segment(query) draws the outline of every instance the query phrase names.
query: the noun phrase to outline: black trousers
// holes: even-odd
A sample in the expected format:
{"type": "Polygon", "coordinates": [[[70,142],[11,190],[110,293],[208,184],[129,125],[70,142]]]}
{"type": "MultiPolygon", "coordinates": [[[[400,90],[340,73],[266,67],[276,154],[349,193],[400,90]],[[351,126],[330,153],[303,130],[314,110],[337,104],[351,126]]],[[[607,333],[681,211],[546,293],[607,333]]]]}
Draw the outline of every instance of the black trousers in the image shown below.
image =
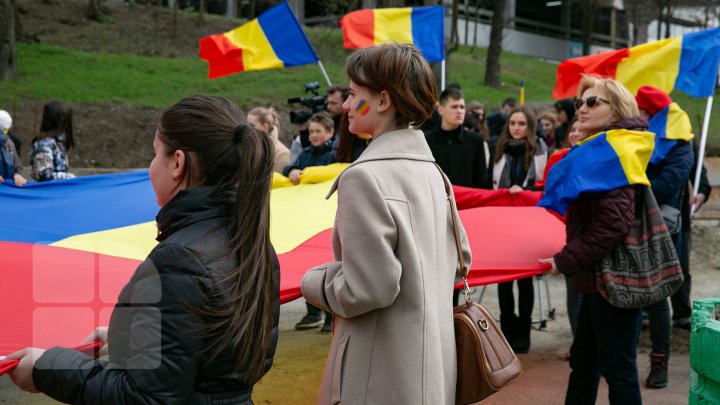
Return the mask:
{"type": "Polygon", "coordinates": [[[504,335],[514,348],[518,342],[522,346],[529,345],[530,337],[530,332],[534,302],[534,298],[533,277],[516,280],[519,294],[518,301],[519,316],[515,316],[515,302],[513,288],[514,281],[511,281],[498,284],[498,291],[501,327],[504,335]]]}

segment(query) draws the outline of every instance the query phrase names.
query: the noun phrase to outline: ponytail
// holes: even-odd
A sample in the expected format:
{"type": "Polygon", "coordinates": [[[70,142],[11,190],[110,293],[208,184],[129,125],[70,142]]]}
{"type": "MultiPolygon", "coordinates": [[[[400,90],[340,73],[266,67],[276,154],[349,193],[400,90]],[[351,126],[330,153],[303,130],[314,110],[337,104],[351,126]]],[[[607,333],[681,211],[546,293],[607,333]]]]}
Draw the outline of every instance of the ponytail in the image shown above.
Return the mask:
{"type": "Polygon", "coordinates": [[[216,196],[226,196],[234,202],[229,217],[228,229],[230,238],[229,250],[237,265],[216,282],[216,289],[208,307],[191,308],[203,321],[195,328],[209,343],[199,354],[208,355],[210,359],[234,357],[236,371],[243,371],[249,381],[258,381],[265,371],[265,360],[269,354],[275,313],[276,287],[273,277],[275,268],[269,234],[269,195],[271,186],[274,151],[272,140],[260,131],[245,124],[241,111],[229,100],[220,97],[199,95],[183,99],[164,113],[158,127],[158,137],[169,146],[170,150],[183,150],[189,158],[182,175],[189,186],[199,185],[212,186],[216,196]]]}

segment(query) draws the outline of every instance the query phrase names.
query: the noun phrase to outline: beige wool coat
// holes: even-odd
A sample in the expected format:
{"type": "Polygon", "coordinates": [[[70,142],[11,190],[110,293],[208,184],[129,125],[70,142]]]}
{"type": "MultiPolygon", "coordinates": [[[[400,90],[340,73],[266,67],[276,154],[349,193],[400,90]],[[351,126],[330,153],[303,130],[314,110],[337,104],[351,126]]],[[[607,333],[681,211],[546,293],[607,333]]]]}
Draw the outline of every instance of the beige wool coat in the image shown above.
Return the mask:
{"type": "MultiPolygon", "coordinates": [[[[454,404],[456,383],[456,358],[452,312],[452,293],[457,277],[458,260],[448,202],[441,176],[422,132],[406,129],[386,133],[371,142],[362,155],[338,177],[330,192],[338,191],[338,207],[333,231],[332,244],[335,261],[311,269],[302,280],[302,292],[307,301],[336,315],[333,339],[325,366],[318,399],[318,404],[454,404]]],[[[471,256],[465,232],[460,224],[461,242],[466,264],[470,266],[471,256]]]]}

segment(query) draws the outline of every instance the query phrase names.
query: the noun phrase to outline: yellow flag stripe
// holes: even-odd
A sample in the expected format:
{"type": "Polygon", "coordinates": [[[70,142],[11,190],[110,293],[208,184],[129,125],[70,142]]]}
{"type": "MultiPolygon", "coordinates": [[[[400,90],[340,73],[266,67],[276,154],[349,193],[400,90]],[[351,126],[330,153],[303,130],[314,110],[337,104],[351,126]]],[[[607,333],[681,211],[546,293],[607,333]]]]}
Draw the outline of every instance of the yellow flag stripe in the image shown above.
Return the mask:
{"type": "Polygon", "coordinates": [[[654,148],[654,133],[637,131],[623,130],[606,131],[606,139],[617,155],[620,163],[627,178],[629,184],[638,184],[651,185],[645,173],[654,148]]]}
{"type": "Polygon", "coordinates": [[[681,140],[688,141],[692,140],[694,136],[692,130],[692,126],[689,117],[686,112],[681,109],[678,104],[673,102],[670,105],[668,113],[666,128],[666,139],[675,140],[681,140]]]}
{"type": "Polygon", "coordinates": [[[393,41],[399,43],[413,43],[412,30],[412,23],[411,18],[412,8],[388,8],[384,9],[374,9],[374,44],[380,44],[393,41]]]}
{"type": "Polygon", "coordinates": [[[242,49],[242,54],[244,69],[245,71],[278,68],[284,67],[284,63],[277,56],[261,27],[258,20],[255,19],[237,28],[223,34],[232,44],[242,49]]]}
{"type": "MultiPolygon", "coordinates": [[[[333,226],[337,203],[335,195],[329,200],[325,199],[334,179],[322,183],[314,184],[302,184],[297,186],[274,189],[271,194],[270,237],[277,253],[286,253],[309,239],[316,234],[333,226]]],[[[156,230],[155,221],[109,230],[76,235],[51,244],[55,246],[99,253],[119,257],[143,260],[156,245],[156,230]]]]}
{"type": "Polygon", "coordinates": [[[634,95],[641,86],[650,84],[668,93],[673,90],[679,72],[680,58],[682,50],[682,36],[639,45],[629,49],[629,56],[625,58],[618,64],[615,79],[624,84],[634,95]]]}

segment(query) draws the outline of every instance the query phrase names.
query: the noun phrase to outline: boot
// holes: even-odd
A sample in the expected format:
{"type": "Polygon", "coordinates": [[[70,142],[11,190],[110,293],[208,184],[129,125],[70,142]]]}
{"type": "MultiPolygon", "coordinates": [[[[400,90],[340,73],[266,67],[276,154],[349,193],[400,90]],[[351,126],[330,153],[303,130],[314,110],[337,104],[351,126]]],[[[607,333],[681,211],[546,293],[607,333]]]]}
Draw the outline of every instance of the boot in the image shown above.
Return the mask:
{"type": "Polygon", "coordinates": [[[513,349],[514,350],[515,333],[516,315],[512,314],[508,316],[501,313],[500,322],[501,330],[506,339],[513,349]]]}
{"type": "Polygon", "coordinates": [[[663,388],[667,386],[668,382],[668,355],[662,354],[650,353],[651,369],[646,381],[646,387],[651,388],[663,388]]]}
{"type": "Polygon", "coordinates": [[[531,318],[516,317],[515,320],[515,331],[514,329],[515,336],[514,343],[511,345],[516,353],[528,353],[530,346],[531,322],[532,322],[531,318]]]}

